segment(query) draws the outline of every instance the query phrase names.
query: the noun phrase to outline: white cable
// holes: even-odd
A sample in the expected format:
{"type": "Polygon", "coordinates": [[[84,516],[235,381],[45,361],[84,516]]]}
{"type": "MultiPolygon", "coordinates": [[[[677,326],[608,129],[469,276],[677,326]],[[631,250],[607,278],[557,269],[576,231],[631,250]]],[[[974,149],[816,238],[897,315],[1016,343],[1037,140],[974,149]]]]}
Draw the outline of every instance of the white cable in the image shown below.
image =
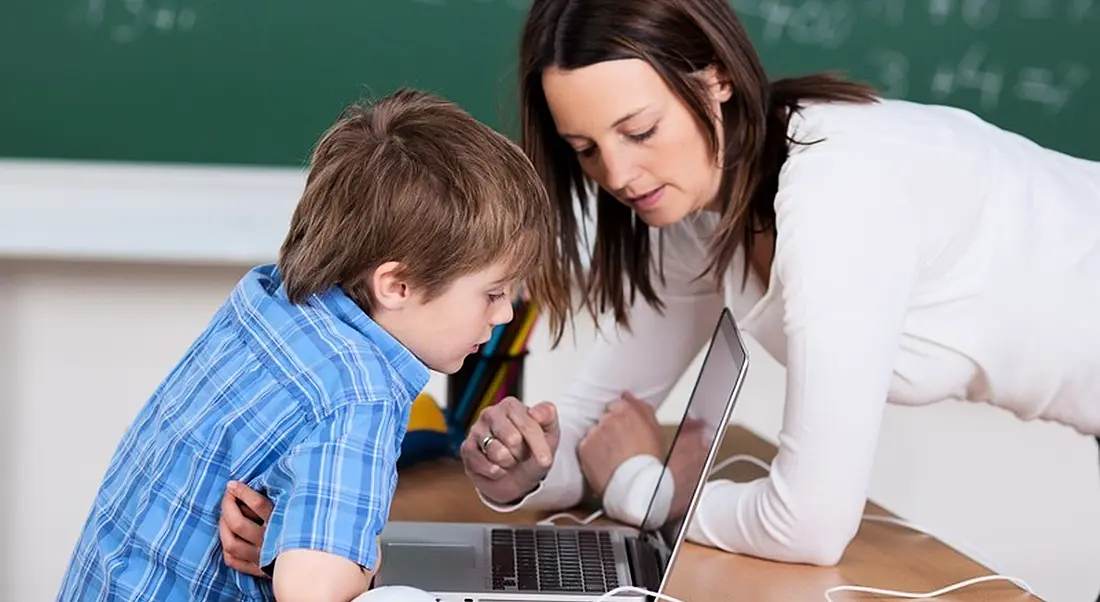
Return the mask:
{"type": "Polygon", "coordinates": [[[759,467],[766,472],[770,472],[770,466],[766,463],[757,457],[745,454],[738,454],[727,458],[719,462],[712,468],[708,474],[708,479],[721,470],[737,462],[747,462],[759,467]]]}
{"type": "Polygon", "coordinates": [[[825,591],[824,595],[826,602],[835,602],[832,594],[842,592],[853,592],[912,599],[926,599],[933,598],[980,583],[994,581],[1008,581],[1013,583],[1025,590],[1030,594],[1034,595],[1033,591],[1027,583],[1022,580],[1012,577],[997,575],[990,575],[971,579],[951,585],[935,591],[924,593],[913,593],[859,586],[835,586],[825,591]]]}
{"type": "Polygon", "coordinates": [[[666,594],[661,594],[642,588],[630,586],[623,586],[612,589],[596,598],[594,602],[613,602],[611,597],[621,593],[632,593],[645,594],[653,597],[658,600],[664,600],[667,602],[684,602],[684,601],[666,594]]]}
{"type": "Polygon", "coordinates": [[[540,521],[535,524],[542,525],[555,525],[554,521],[557,519],[568,519],[581,525],[587,525],[598,518],[603,515],[603,510],[596,510],[585,518],[579,519],[571,513],[565,512],[555,514],[540,521]]]}
{"type": "MultiPolygon", "coordinates": [[[[826,590],[823,595],[826,602],[836,602],[832,595],[843,592],[863,593],[909,599],[927,599],[939,597],[945,594],[978,584],[996,581],[1008,581],[1018,586],[1033,596],[1034,592],[1027,583],[1020,579],[997,575],[990,575],[970,579],[930,592],[917,593],[850,585],[835,586],[826,590]]],[[[623,593],[635,593],[649,595],[658,600],[664,600],[668,602],[685,602],[679,599],[666,594],[659,594],[647,589],[630,586],[622,586],[608,591],[597,598],[594,602],[609,602],[615,595],[623,593]]]]}

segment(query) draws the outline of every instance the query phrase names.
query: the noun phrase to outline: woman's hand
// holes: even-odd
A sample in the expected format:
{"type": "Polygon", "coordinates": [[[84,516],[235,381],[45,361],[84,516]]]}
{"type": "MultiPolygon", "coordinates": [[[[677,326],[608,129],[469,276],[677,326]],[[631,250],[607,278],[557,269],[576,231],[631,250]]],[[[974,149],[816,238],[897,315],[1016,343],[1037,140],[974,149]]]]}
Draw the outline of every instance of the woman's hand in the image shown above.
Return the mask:
{"type": "Polygon", "coordinates": [[[578,446],[578,454],[583,472],[591,490],[601,498],[613,473],[618,466],[635,455],[650,455],[661,458],[661,431],[652,406],[625,392],[620,398],[609,405],[598,423],[590,429],[578,446]]]}
{"type": "Polygon", "coordinates": [[[502,504],[513,502],[533,490],[549,471],[559,442],[559,428],[556,409],[552,403],[544,402],[529,408],[514,397],[508,397],[482,411],[460,448],[460,452],[466,473],[480,492],[491,501],[502,504]]]}
{"type": "Polygon", "coordinates": [[[685,515],[695,486],[699,480],[701,471],[705,463],[713,431],[702,419],[686,418],[680,429],[676,444],[669,459],[668,467],[673,479],[674,491],[670,512],[670,519],[679,519],[685,515]]]}
{"type": "Polygon", "coordinates": [[[272,512],[272,504],[267,498],[240,482],[230,481],[227,487],[221,503],[221,515],[219,519],[219,538],[222,545],[224,562],[231,568],[258,577],[267,577],[259,565],[260,555],[266,524],[272,512]]]}

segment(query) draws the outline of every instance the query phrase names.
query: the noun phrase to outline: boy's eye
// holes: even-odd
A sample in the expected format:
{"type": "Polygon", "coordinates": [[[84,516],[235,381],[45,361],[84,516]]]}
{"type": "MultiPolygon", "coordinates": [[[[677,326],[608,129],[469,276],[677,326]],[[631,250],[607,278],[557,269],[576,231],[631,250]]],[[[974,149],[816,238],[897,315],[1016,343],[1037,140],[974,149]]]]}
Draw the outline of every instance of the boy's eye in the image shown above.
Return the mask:
{"type": "Polygon", "coordinates": [[[488,296],[489,300],[494,303],[505,299],[506,295],[505,293],[489,293],[488,296]]]}

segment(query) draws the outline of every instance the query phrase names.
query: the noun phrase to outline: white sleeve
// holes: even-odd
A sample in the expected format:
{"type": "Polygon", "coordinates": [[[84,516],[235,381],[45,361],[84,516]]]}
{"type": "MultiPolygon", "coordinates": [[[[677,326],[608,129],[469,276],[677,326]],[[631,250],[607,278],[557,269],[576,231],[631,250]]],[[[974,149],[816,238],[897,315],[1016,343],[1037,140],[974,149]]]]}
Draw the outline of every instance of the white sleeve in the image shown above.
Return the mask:
{"type": "Polygon", "coordinates": [[[651,455],[636,455],[626,460],[614,470],[603,496],[603,509],[607,516],[632,526],[650,529],[660,527],[668,517],[675,492],[675,486],[672,478],[663,478],[663,464],[661,459],[651,455]]]}
{"type": "Polygon", "coordinates": [[[630,311],[630,332],[615,328],[612,322],[606,323],[560,399],[556,400],[561,430],[560,440],[552,468],[537,489],[515,504],[506,506],[491,503],[482,496],[482,501],[495,510],[505,512],[521,507],[529,509],[563,509],[578,505],[585,492],[585,483],[577,455],[578,443],[604,413],[606,405],[627,391],[656,407],[662,403],[710,335],[723,304],[723,295],[713,278],[695,278],[705,266],[705,251],[700,241],[692,238],[692,228],[687,224],[665,229],[665,286],[661,286],[659,277],[653,276],[654,287],[665,306],[661,312],[650,306],[639,294],[630,311]]]}
{"type": "Polygon", "coordinates": [[[780,561],[826,565],[837,563],[857,531],[864,508],[884,408],[917,267],[918,229],[895,182],[889,180],[889,168],[864,154],[830,151],[793,156],[784,169],[792,172],[776,198],[778,240],[774,269],[783,285],[784,325],[788,345],[786,402],[777,455],[768,477],[744,484],[723,480],[707,484],[688,534],[693,541],[731,551],[780,561]]]}

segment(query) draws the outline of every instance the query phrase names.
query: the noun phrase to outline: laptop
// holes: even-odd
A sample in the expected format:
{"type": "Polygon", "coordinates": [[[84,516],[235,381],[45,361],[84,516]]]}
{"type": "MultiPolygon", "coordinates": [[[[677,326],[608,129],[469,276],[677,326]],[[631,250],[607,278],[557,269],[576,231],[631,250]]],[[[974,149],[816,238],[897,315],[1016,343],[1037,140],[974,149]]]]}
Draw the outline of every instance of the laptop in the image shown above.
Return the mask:
{"type": "MultiPolygon", "coordinates": [[[[665,459],[663,472],[655,488],[641,529],[609,525],[572,526],[390,521],[382,533],[383,560],[375,585],[407,585],[429,592],[441,602],[485,602],[592,601],[616,587],[632,586],[663,594],[708,473],[714,462],[748,369],[748,356],[742,337],[728,309],[723,307],[682,420],[665,459]],[[691,485],[676,494],[669,460],[688,445],[699,445],[699,439],[683,436],[689,418],[701,434],[703,452],[683,456],[689,459],[675,482],[691,485]]],[[[624,592],[613,597],[621,602],[647,599],[643,594],[624,592]]]]}

